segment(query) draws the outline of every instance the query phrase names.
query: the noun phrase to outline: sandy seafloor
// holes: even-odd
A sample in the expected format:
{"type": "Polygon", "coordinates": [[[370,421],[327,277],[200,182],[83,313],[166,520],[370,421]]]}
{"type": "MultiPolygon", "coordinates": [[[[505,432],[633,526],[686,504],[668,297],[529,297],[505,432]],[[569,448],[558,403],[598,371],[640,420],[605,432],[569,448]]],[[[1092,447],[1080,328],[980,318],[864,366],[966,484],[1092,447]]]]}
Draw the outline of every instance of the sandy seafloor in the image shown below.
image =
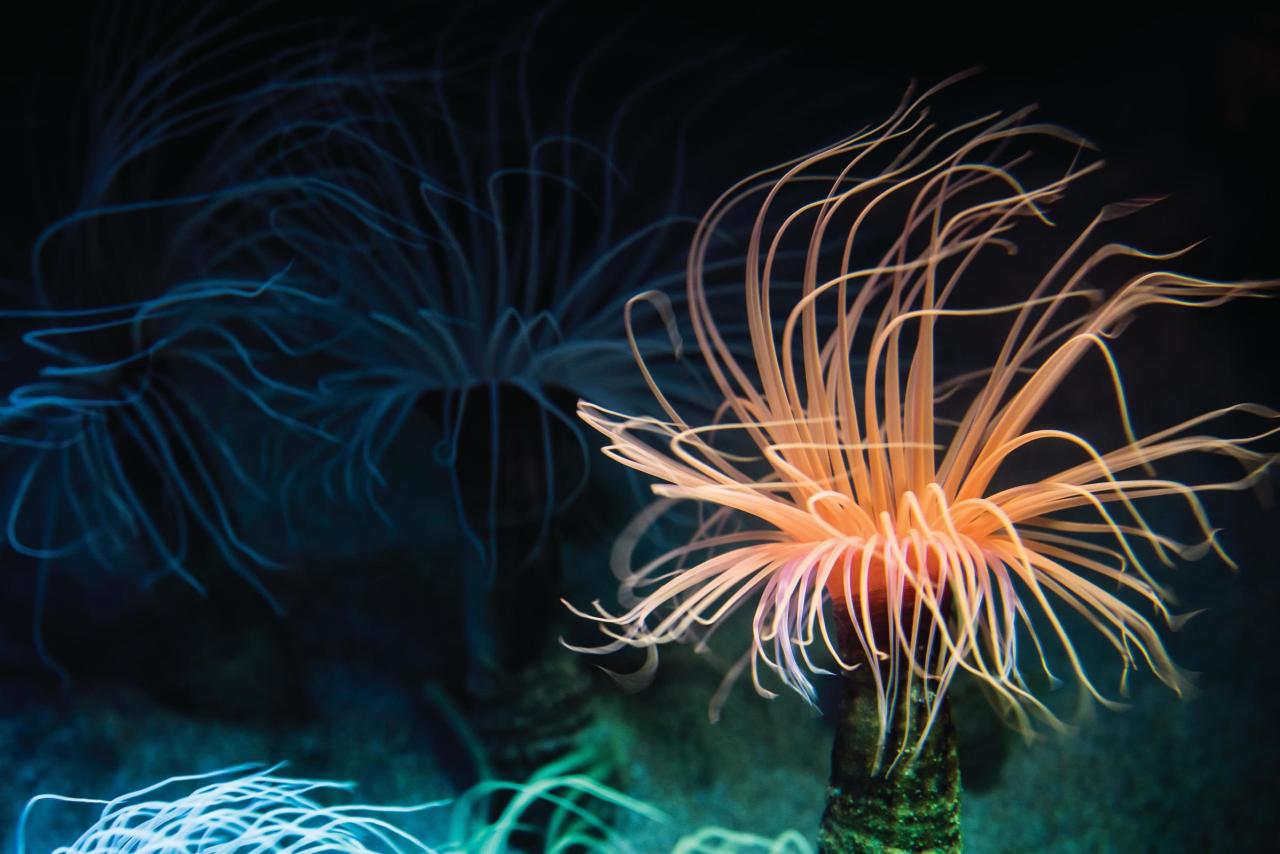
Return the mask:
{"type": "MultiPolygon", "coordinates": [[[[1050,736],[1031,745],[982,723],[986,713],[960,694],[956,714],[977,720],[980,732],[962,743],[973,754],[965,765],[1008,751],[976,772],[982,791],[967,791],[962,805],[966,852],[1093,852],[1268,851],[1276,839],[1274,779],[1279,766],[1274,742],[1256,740],[1270,725],[1253,678],[1229,679],[1239,662],[1224,661],[1225,669],[1193,699],[1181,702],[1151,678],[1136,683],[1128,712],[1098,711],[1067,736],[1050,736]]],[[[0,689],[4,705],[0,725],[0,851],[15,851],[14,829],[21,803],[39,791],[107,798],[173,774],[208,770],[243,761],[290,760],[292,774],[358,781],[360,799],[370,803],[415,803],[449,796],[449,784],[435,762],[420,703],[396,690],[337,673],[313,677],[328,702],[307,721],[273,725],[236,724],[176,712],[130,689],[76,686],[56,700],[23,701],[21,686],[0,689]]],[[[771,835],[793,828],[811,834],[821,812],[830,735],[824,720],[795,697],[756,698],[747,684],[737,687],[719,723],[709,724],[706,704],[720,677],[707,661],[680,650],[664,655],[658,680],[642,694],[624,695],[602,680],[601,723],[628,757],[621,787],[667,812],[666,824],[633,817],[621,826],[637,852],[665,852],[682,833],[707,824],[771,835]]],[[[27,851],[42,852],[71,841],[90,820],[93,808],[44,805],[32,818],[27,851]]],[[[1203,620],[1203,636],[1190,624],[1182,634],[1227,648],[1245,639],[1232,634],[1240,619],[1203,620]]],[[[445,808],[405,817],[401,824],[427,840],[448,832],[445,808]]]]}

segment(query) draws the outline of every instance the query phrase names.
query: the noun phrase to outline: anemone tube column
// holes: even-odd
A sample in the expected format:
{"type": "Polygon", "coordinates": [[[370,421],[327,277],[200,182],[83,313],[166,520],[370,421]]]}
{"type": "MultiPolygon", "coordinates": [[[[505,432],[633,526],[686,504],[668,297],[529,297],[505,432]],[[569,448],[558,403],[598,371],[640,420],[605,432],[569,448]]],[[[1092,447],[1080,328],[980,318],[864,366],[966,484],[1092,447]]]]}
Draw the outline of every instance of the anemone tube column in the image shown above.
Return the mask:
{"type": "MultiPolygon", "coordinates": [[[[960,783],[956,735],[946,697],[936,698],[937,716],[926,740],[913,752],[909,749],[896,763],[892,761],[897,745],[908,744],[918,737],[916,728],[928,719],[924,680],[899,678],[899,690],[890,692],[894,698],[890,726],[882,738],[873,668],[865,664],[843,674],[843,695],[836,727],[826,805],[818,832],[819,854],[896,854],[908,852],[961,852],[960,783]]],[[[865,656],[847,620],[839,620],[838,641],[845,661],[857,661],[865,656]]]]}

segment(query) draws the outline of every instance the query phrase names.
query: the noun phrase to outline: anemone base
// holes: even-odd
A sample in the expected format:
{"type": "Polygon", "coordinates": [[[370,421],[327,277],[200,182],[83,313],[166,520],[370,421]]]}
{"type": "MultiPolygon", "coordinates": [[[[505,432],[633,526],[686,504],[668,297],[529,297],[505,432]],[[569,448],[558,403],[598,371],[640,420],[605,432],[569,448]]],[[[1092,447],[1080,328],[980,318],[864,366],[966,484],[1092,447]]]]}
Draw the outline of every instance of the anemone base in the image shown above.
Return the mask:
{"type": "Polygon", "coordinates": [[[901,690],[887,740],[884,768],[875,767],[880,736],[875,687],[869,668],[864,666],[845,675],[843,702],[837,726],[826,805],[818,835],[819,854],[897,854],[908,852],[961,852],[960,811],[960,782],[955,730],[945,698],[929,736],[915,755],[907,754],[890,769],[896,745],[919,734],[905,732],[908,719],[914,730],[927,716],[923,687],[916,681],[910,691],[901,690]]]}

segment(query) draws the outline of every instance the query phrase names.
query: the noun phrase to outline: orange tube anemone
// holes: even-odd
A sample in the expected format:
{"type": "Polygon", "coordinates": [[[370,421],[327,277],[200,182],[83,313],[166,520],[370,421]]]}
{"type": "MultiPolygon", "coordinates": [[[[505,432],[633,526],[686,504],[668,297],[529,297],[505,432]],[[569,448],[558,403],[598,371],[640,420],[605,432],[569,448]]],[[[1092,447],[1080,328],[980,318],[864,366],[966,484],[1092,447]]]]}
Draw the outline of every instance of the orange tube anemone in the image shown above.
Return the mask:
{"type": "Polygon", "coordinates": [[[1219,549],[1200,502],[1200,493],[1249,487],[1274,459],[1253,446],[1277,430],[1266,425],[1245,436],[1221,439],[1198,430],[1227,415],[1276,419],[1278,412],[1252,403],[1223,408],[1141,438],[1134,435],[1110,343],[1139,309],[1160,304],[1204,309],[1262,293],[1276,282],[1221,283],[1148,268],[1108,295],[1085,286],[1088,278],[1126,258],[1151,266],[1171,258],[1093,239],[1106,223],[1146,205],[1144,201],[1107,206],[1014,302],[963,309],[954,300],[996,249],[1012,252],[1014,230],[1051,224],[1045,210],[1076,180],[1101,165],[1078,163],[1087,144],[1055,126],[1027,123],[1029,111],[984,117],[945,132],[927,123],[922,99],[905,101],[882,123],[808,156],[747,178],[720,198],[701,221],[686,267],[691,322],[702,357],[723,401],[709,424],[690,426],[650,380],[666,418],[632,417],[581,402],[578,414],[609,440],[606,455],[655,479],[660,502],[629,527],[614,552],[627,611],[586,613],[614,640],[597,652],[705,638],[732,613],[754,602],[753,644],[729,678],[749,666],[758,691],[763,668],[811,700],[815,652],[847,670],[868,665],[876,680],[883,743],[897,690],[916,681],[925,687],[932,714],[917,732],[922,743],[952,679],[961,671],[979,679],[1014,725],[1029,732],[1032,716],[1057,722],[1022,679],[1020,640],[1051,679],[1044,644],[1057,642],[1084,691],[1106,704],[1074,649],[1063,615],[1073,611],[1111,642],[1127,671],[1143,663],[1176,692],[1186,687],[1150,619],[1130,602],[1144,603],[1161,622],[1176,626],[1168,595],[1137,556],[1142,549],[1164,564],[1219,549]],[[1102,356],[1126,441],[1106,452],[1071,431],[1031,425],[1071,371],[1090,353],[1102,356]],[[712,317],[708,254],[728,215],[753,201],[758,206],[741,270],[751,354],[744,358],[712,317]],[[935,361],[935,333],[967,324],[1001,324],[998,353],[986,368],[943,377],[935,361]],[[703,519],[689,542],[635,569],[630,564],[636,540],[676,501],[697,502],[703,519]],[[1242,464],[1244,476],[1225,482],[1188,484],[1156,475],[1157,463],[1196,452],[1224,455],[1242,464]],[[1185,546],[1152,529],[1137,506],[1161,495],[1184,501],[1205,535],[1201,545],[1185,546]],[[1020,147],[1037,140],[1069,145],[1075,156],[1065,174],[1024,185],[1020,147]],[[1046,446],[1076,455],[1069,466],[1033,480],[1006,462],[1011,455],[1046,446]],[[857,640],[851,651],[834,642],[839,624],[857,640]],[[784,267],[789,285],[785,314],[777,310],[784,267]],[[787,209],[783,200],[800,192],[805,200],[787,209]]]}

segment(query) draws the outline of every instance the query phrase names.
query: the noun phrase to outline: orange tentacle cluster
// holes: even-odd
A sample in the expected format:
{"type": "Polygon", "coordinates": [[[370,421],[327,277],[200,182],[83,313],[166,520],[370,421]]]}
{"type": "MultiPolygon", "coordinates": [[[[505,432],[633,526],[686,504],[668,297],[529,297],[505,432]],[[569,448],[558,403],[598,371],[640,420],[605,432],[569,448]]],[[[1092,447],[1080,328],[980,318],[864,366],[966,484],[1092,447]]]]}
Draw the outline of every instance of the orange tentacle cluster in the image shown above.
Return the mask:
{"type": "Polygon", "coordinates": [[[1276,428],[1232,439],[1199,434],[1196,427],[1234,413],[1275,420],[1277,411],[1248,403],[1211,412],[1143,438],[1134,436],[1110,343],[1137,310],[1160,304],[1205,308],[1262,293],[1276,282],[1221,283],[1150,269],[1106,296],[1084,285],[1091,274],[1119,257],[1155,263],[1170,259],[1111,242],[1086,252],[1100,226],[1145,204],[1109,205],[1014,302],[978,308],[954,308],[952,299],[981,255],[1013,249],[1012,232],[1026,222],[1050,224],[1045,209],[1096,162],[1028,187],[1014,173],[1024,158],[1013,150],[1036,138],[1064,142],[1078,153],[1088,145],[1056,127],[1027,123],[1027,112],[987,116],[946,132],[929,125],[922,99],[904,102],[886,121],[816,153],[746,179],[721,197],[702,220],[687,266],[690,318],[700,351],[723,401],[712,423],[690,426],[651,382],[666,418],[631,417],[582,402],[579,416],[609,439],[606,455],[654,478],[662,504],[632,525],[616,552],[628,611],[589,613],[615,641],[602,650],[704,638],[732,612],[754,603],[753,642],[744,662],[762,694],[761,665],[808,698],[815,644],[840,668],[874,667],[884,734],[902,680],[921,680],[934,707],[958,672],[977,677],[1016,724],[1028,730],[1032,715],[1055,720],[1019,674],[1019,640],[1029,638],[1045,671],[1044,640],[1055,639],[1087,693],[1109,702],[1090,680],[1058,612],[1075,611],[1112,643],[1128,669],[1142,662],[1176,691],[1185,685],[1150,619],[1129,602],[1137,599],[1169,623],[1168,594],[1146,570],[1136,551],[1145,547],[1161,562],[1218,549],[1198,496],[1205,491],[1248,487],[1274,459],[1252,447],[1276,428]],[[1107,453],[1070,431],[1030,426],[1074,367],[1089,353],[1102,355],[1128,441],[1107,453]],[[732,212],[755,200],[759,204],[741,268],[751,359],[737,357],[713,317],[705,276],[713,236],[732,212]],[[940,326],[962,326],[969,317],[1005,322],[1005,338],[990,367],[949,378],[936,374],[935,336],[940,326]],[[638,568],[629,565],[636,539],[674,501],[694,501],[708,511],[689,542],[638,568]],[[1243,463],[1245,476],[1228,482],[1187,484],[1155,475],[1157,462],[1196,451],[1224,455],[1243,463]],[[1182,498],[1204,530],[1204,543],[1186,547],[1153,530],[1136,505],[1158,495],[1182,498]],[[1076,452],[1080,461],[1062,471],[1010,486],[993,487],[1012,453],[1057,443],[1076,452]],[[862,651],[854,660],[843,659],[830,621],[852,627],[862,651]],[[787,280],[800,282],[780,315],[771,288],[793,257],[787,280]],[[939,403],[970,395],[957,420],[939,416],[939,403]],[[796,208],[778,212],[785,196],[816,189],[796,208]],[[871,264],[854,263],[866,243],[879,247],[871,264]],[[895,238],[873,242],[888,222],[895,238]],[[798,237],[804,250],[784,252],[798,237]]]}

